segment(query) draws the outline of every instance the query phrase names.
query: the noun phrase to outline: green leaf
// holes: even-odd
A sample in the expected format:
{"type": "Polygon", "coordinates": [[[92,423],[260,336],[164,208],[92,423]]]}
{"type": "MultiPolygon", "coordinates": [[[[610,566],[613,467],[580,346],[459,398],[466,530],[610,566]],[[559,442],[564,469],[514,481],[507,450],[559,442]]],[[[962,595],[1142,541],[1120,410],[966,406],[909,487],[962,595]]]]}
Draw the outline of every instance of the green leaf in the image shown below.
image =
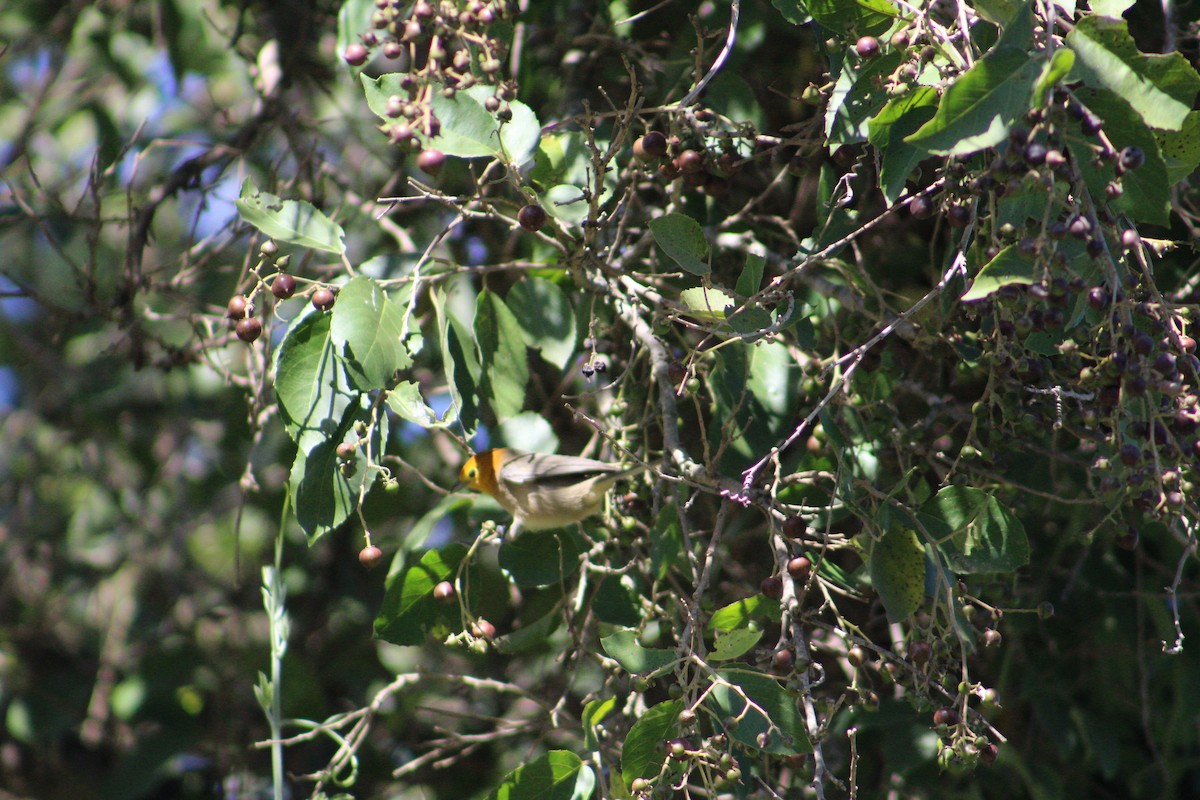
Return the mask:
{"type": "Polygon", "coordinates": [[[930,87],[918,87],[913,91],[888,103],[868,123],[868,140],[883,153],[880,181],[886,199],[890,204],[903,193],[907,182],[916,167],[926,156],[924,151],[903,140],[932,118],[936,111],[938,100],[936,91],[930,87]]]}
{"type": "Polygon", "coordinates": [[[527,346],[539,352],[546,361],[564,370],[574,355],[577,333],[574,311],[569,298],[556,284],[542,278],[528,277],[511,288],[506,298],[506,306],[537,313],[523,313],[515,317],[524,334],[524,341],[527,346]]]}
{"type": "Polygon", "coordinates": [[[1021,7],[1017,0],[975,0],[974,7],[981,17],[1001,27],[1008,25],[1021,7]]]}
{"type": "Polygon", "coordinates": [[[965,155],[1000,143],[1006,138],[1011,123],[1023,117],[1030,107],[1034,83],[1042,69],[1042,62],[1015,48],[1001,48],[991,52],[958,78],[944,93],[934,117],[917,131],[903,140],[935,155],[965,155]]]}
{"type": "MultiPolygon", "coordinates": [[[[289,482],[289,493],[297,521],[308,537],[310,545],[345,522],[356,507],[363,481],[375,479],[377,472],[368,469],[365,451],[361,448],[356,449],[349,475],[335,450],[340,443],[357,441],[358,435],[352,431],[355,423],[370,424],[369,401],[361,396],[361,402],[349,405],[341,423],[332,435],[302,440],[292,466],[289,482]]],[[[381,418],[373,430],[372,451],[379,454],[387,435],[387,418],[381,418]]]]}
{"type": "Polygon", "coordinates": [[[606,653],[613,658],[629,673],[647,676],[665,671],[679,659],[674,650],[647,648],[640,645],[637,640],[637,634],[631,630],[624,630],[601,638],[601,644],[606,653]]]}
{"type": "Polygon", "coordinates": [[[345,252],[344,233],[341,226],[331,220],[322,212],[306,201],[282,200],[275,195],[259,191],[249,177],[243,184],[240,197],[234,202],[242,219],[277,241],[340,254],[345,252]]]}
{"type": "Polygon", "coordinates": [[[329,314],[312,310],[293,322],[276,352],[274,385],[286,430],[304,453],[335,434],[350,404],[356,402],[357,393],[351,386],[345,370],[336,357],[331,340],[331,318],[329,314]]]}
{"type": "Polygon", "coordinates": [[[738,467],[754,458],[755,454],[769,449],[792,425],[798,408],[800,379],[799,369],[786,346],[778,342],[759,341],[754,343],[736,342],[720,349],[710,385],[713,391],[716,410],[713,423],[715,433],[732,418],[741,434],[733,442],[727,453],[730,468],[738,467]]]}
{"type": "Polygon", "coordinates": [[[661,508],[650,532],[650,544],[651,566],[655,577],[661,581],[684,556],[684,541],[677,507],[674,499],[670,499],[661,508]]]}
{"type": "Polygon", "coordinates": [[[597,699],[589,701],[584,707],[581,717],[585,738],[585,748],[590,751],[597,750],[601,743],[597,732],[601,724],[617,707],[617,699],[614,695],[603,700],[597,699]]]}
{"type": "Polygon", "coordinates": [[[994,496],[975,488],[951,484],[943,488],[923,507],[920,517],[929,530],[938,540],[938,546],[952,569],[958,573],[1011,572],[1028,564],[1030,555],[1028,539],[1020,520],[1000,504],[994,496]]]}
{"type": "Polygon", "coordinates": [[[342,287],[332,312],[331,339],[337,352],[344,360],[356,387],[363,391],[385,388],[394,381],[397,371],[409,368],[413,362],[401,340],[405,313],[403,308],[391,302],[377,282],[361,274],[342,287]]]}
{"type": "Polygon", "coordinates": [[[527,411],[504,420],[497,428],[499,442],[511,445],[525,451],[553,453],[559,449],[560,442],[552,427],[545,417],[535,411],[527,411]]]}
{"type": "Polygon", "coordinates": [[[628,574],[610,574],[602,579],[591,602],[591,609],[600,621],[620,627],[633,627],[642,623],[641,598],[635,577],[628,574]]]}
{"type": "Polygon", "coordinates": [[[736,293],[744,297],[751,297],[758,293],[761,286],[766,260],[763,256],[752,252],[747,252],[744,266],[735,286],[736,293]]]}
{"type": "Polygon", "coordinates": [[[880,35],[889,28],[897,14],[895,7],[886,0],[856,0],[850,3],[843,0],[809,0],[804,3],[795,3],[800,8],[805,8],[815,21],[824,28],[842,35],[880,35]]]}
{"type": "Polygon", "coordinates": [[[1200,77],[1179,51],[1164,55],[1141,53],[1128,31],[1126,20],[1087,15],[1081,18],[1065,40],[1078,57],[1072,77],[1082,80],[1091,87],[1109,89],[1135,109],[1148,126],[1167,130],[1180,130],[1192,109],[1192,105],[1200,86],[1200,77]]]}
{"type": "Polygon", "coordinates": [[[1156,131],[1155,135],[1167,169],[1169,185],[1174,186],[1192,174],[1200,164],[1200,111],[1193,111],[1188,116],[1179,131],[1156,131]]]}
{"type": "Polygon", "coordinates": [[[1113,18],[1121,18],[1127,10],[1134,5],[1135,0],[1089,0],[1088,6],[1093,13],[1101,16],[1113,18]]]}
{"type": "Polygon", "coordinates": [[[712,651],[708,654],[709,660],[714,661],[730,660],[739,658],[756,645],[763,635],[763,631],[741,628],[723,633],[717,633],[712,651]]]}
{"type": "Polygon", "coordinates": [[[595,774],[575,753],[560,750],[549,752],[509,773],[493,791],[487,795],[487,800],[586,800],[592,796],[595,783],[595,774]]]}
{"type": "Polygon", "coordinates": [[[1033,102],[1035,107],[1043,107],[1046,94],[1065,78],[1073,67],[1075,60],[1075,52],[1067,48],[1060,48],[1055,50],[1051,59],[1044,64],[1043,70],[1035,85],[1033,102]]]}
{"type": "Polygon", "coordinates": [[[1028,285],[1034,283],[1035,263],[1023,256],[1015,245],[1009,245],[1002,250],[978,272],[970,287],[962,296],[962,301],[972,301],[984,299],[1006,285],[1028,285]]]}
{"type": "Polygon", "coordinates": [[[446,291],[440,286],[429,293],[437,317],[439,341],[444,369],[447,374],[447,387],[452,400],[452,410],[447,416],[459,420],[465,428],[470,429],[475,425],[478,415],[477,399],[479,392],[478,386],[481,372],[476,344],[469,328],[458,321],[450,312],[446,291]]]}
{"type": "Polygon", "coordinates": [[[697,275],[706,275],[711,271],[708,263],[709,253],[709,245],[700,225],[692,218],[680,213],[670,213],[650,221],[649,226],[657,244],[668,256],[687,272],[697,275]]]}
{"type": "MultiPolygon", "coordinates": [[[[436,92],[432,94],[431,109],[441,123],[441,134],[428,140],[425,146],[438,149],[447,155],[466,158],[487,157],[501,158],[519,167],[532,158],[540,137],[540,125],[532,110],[520,101],[511,101],[512,120],[502,125],[484,106],[486,99],[494,94],[494,90],[486,86],[476,86],[459,92],[449,99],[436,92]]],[[[360,75],[368,104],[373,112],[390,122],[386,114],[388,97],[408,95],[400,86],[403,75],[399,73],[386,73],[374,79],[365,74],[360,75]]]]}
{"type": "Polygon", "coordinates": [[[527,588],[557,585],[580,568],[579,556],[586,550],[586,544],[580,535],[571,529],[559,530],[527,531],[517,537],[504,542],[499,549],[499,566],[506,571],[517,586],[527,588]]]}
{"type": "Polygon", "coordinates": [[[386,400],[389,409],[402,418],[424,428],[443,428],[454,423],[453,408],[448,412],[445,419],[439,421],[434,411],[425,401],[421,394],[419,384],[414,381],[402,381],[389,391],[386,400]]]}
{"type": "Polygon", "coordinates": [[[869,570],[872,582],[884,605],[889,621],[897,622],[906,618],[918,609],[924,597],[925,575],[925,553],[917,534],[911,529],[901,526],[894,526],[885,532],[881,539],[873,544],[869,558],[869,570]]]}
{"type": "Polygon", "coordinates": [[[681,292],[680,299],[689,316],[704,322],[719,322],[724,320],[727,313],[731,311],[735,305],[735,298],[723,291],[712,287],[694,287],[681,292]]]}
{"type": "Polygon", "coordinates": [[[511,633],[496,638],[493,643],[497,651],[506,655],[514,655],[546,651],[550,644],[550,636],[559,626],[563,620],[560,601],[554,608],[530,624],[524,625],[511,633]]]}
{"type": "Polygon", "coordinates": [[[477,296],[475,323],[475,334],[479,345],[483,371],[480,393],[488,401],[499,421],[519,414],[524,406],[526,389],[529,377],[524,333],[516,317],[501,298],[485,289],[477,296]]]}
{"type": "Polygon", "coordinates": [[[440,637],[462,627],[459,605],[441,603],[433,597],[433,588],[442,581],[452,579],[468,549],[461,544],[452,544],[440,550],[432,550],[425,553],[419,561],[388,577],[383,602],[374,623],[374,635],[397,645],[414,645],[423,643],[427,636],[440,637]]]}
{"type": "Polygon", "coordinates": [[[649,709],[635,722],[625,740],[621,755],[622,776],[627,786],[638,778],[649,778],[658,774],[666,756],[659,746],[672,736],[676,728],[676,721],[683,706],[681,700],[663,702],[649,709]]]}
{"type": "Polygon", "coordinates": [[[707,702],[717,719],[736,718],[739,722],[736,727],[726,729],[727,735],[747,748],[777,755],[791,755],[812,750],[801,713],[798,698],[783,688],[774,677],[745,667],[721,667],[707,702]],[[765,747],[759,743],[759,735],[767,735],[765,747]]]}
{"type": "Polygon", "coordinates": [[[842,66],[826,109],[825,128],[828,141],[832,145],[846,145],[867,141],[870,119],[877,114],[887,101],[887,95],[876,87],[879,81],[898,67],[904,58],[897,52],[890,52],[876,58],[867,60],[843,59],[842,66]]]}
{"type": "Polygon", "coordinates": [[[549,133],[543,136],[534,155],[534,166],[530,173],[530,179],[538,189],[543,191],[563,182],[567,174],[567,147],[571,141],[582,137],[575,131],[565,133],[549,133]]]}
{"type": "Polygon", "coordinates": [[[767,622],[780,620],[781,613],[778,602],[759,594],[729,604],[714,612],[708,623],[707,630],[711,633],[726,633],[749,626],[752,621],[758,620],[767,622]]]}
{"type": "MultiPolygon", "coordinates": [[[[1132,106],[1110,91],[1085,88],[1078,88],[1074,94],[1105,120],[1105,133],[1116,148],[1138,146],[1145,155],[1145,161],[1139,169],[1127,171],[1122,177],[1123,195],[1110,203],[1111,208],[1130,215],[1136,221],[1167,225],[1169,221],[1169,190],[1166,165],[1160,152],[1155,135],[1132,106]]],[[[1090,190],[1097,196],[1103,196],[1105,186],[1112,177],[1111,166],[1107,164],[1100,166],[1093,165],[1092,140],[1072,131],[1067,136],[1067,143],[1090,190]]]]}
{"type": "MultiPolygon", "coordinates": [[[[342,54],[349,45],[360,41],[359,35],[363,32],[371,29],[371,19],[373,14],[377,9],[373,0],[344,0],[338,12],[337,53],[342,54]]],[[[356,73],[361,71],[362,67],[353,67],[346,63],[343,58],[336,59],[343,64],[352,72],[356,73]]]]}
{"type": "Polygon", "coordinates": [[[772,0],[772,4],[782,15],[787,21],[795,25],[804,25],[811,21],[812,18],[804,4],[797,0],[772,0]]]}

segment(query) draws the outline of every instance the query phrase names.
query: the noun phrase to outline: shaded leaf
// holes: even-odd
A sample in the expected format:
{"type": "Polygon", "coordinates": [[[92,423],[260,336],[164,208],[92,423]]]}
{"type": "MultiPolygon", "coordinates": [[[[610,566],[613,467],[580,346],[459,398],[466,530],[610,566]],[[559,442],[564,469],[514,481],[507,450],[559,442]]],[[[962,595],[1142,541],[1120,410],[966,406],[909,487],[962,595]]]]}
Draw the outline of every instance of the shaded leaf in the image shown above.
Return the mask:
{"type": "Polygon", "coordinates": [[[924,597],[925,575],[925,553],[917,534],[911,529],[897,525],[887,530],[879,541],[873,543],[869,559],[869,571],[873,585],[885,608],[889,620],[895,622],[906,618],[918,609],[924,597]]]}
{"type": "Polygon", "coordinates": [[[730,295],[722,290],[711,287],[694,287],[680,292],[680,299],[690,316],[696,319],[707,322],[719,322],[724,320],[728,312],[732,311],[736,300],[730,295]]]}
{"type": "Polygon", "coordinates": [[[832,145],[846,145],[867,141],[870,119],[877,114],[887,101],[887,95],[876,87],[880,79],[894,71],[904,59],[899,52],[890,52],[875,58],[864,60],[844,58],[825,112],[825,128],[828,141],[832,145]]]}
{"type": "Polygon", "coordinates": [[[575,352],[577,331],[574,310],[568,297],[557,285],[545,279],[529,277],[519,282],[510,289],[505,301],[507,306],[523,311],[514,318],[523,331],[526,345],[539,352],[546,361],[560,368],[566,368],[575,352]]]}
{"type": "Polygon", "coordinates": [[[1179,131],[1156,131],[1155,133],[1167,169],[1169,185],[1173,186],[1191,175],[1200,164],[1200,111],[1193,111],[1188,116],[1179,131]]]}
{"type": "Polygon", "coordinates": [[[664,741],[672,737],[676,727],[676,721],[683,706],[682,702],[675,700],[661,703],[647,710],[632,727],[625,740],[621,756],[622,777],[627,785],[637,778],[647,778],[657,775],[666,755],[658,746],[664,741]]]}
{"type": "Polygon", "coordinates": [[[913,91],[888,103],[868,122],[868,140],[883,153],[880,182],[887,200],[891,203],[902,194],[909,178],[919,162],[926,157],[925,152],[903,140],[932,118],[937,108],[938,100],[936,91],[930,87],[918,87],[913,91]]]}
{"type": "Polygon", "coordinates": [[[995,497],[981,490],[965,486],[951,485],[942,488],[923,508],[920,517],[936,540],[951,569],[958,573],[1011,572],[1028,564],[1030,555],[1028,539],[1021,521],[999,503],[995,497]]]}
{"type": "Polygon", "coordinates": [[[477,298],[475,324],[475,332],[482,362],[483,378],[479,388],[482,396],[487,399],[498,419],[502,420],[520,413],[524,405],[526,388],[529,377],[524,333],[516,317],[500,297],[484,289],[477,298]]]}
{"type": "Polygon", "coordinates": [[[650,221],[649,226],[656,242],[663,251],[684,270],[696,275],[706,275],[711,271],[708,263],[709,245],[700,225],[692,218],[680,213],[670,213],[650,221]]]}
{"type": "Polygon", "coordinates": [[[274,385],[286,430],[298,444],[303,453],[334,435],[351,403],[356,402],[357,392],[351,387],[344,369],[336,357],[331,339],[331,315],[314,310],[297,319],[289,328],[276,352],[274,385]]]}
{"type": "MultiPolygon", "coordinates": [[[[1126,172],[1120,179],[1125,192],[1120,197],[1110,203],[1110,207],[1128,214],[1137,221],[1166,225],[1169,219],[1169,190],[1166,165],[1160,152],[1154,133],[1130,104],[1112,92],[1101,89],[1078,88],[1074,95],[1105,119],[1105,133],[1117,149],[1135,145],[1143,150],[1145,158],[1141,167],[1126,172]]],[[[1067,143],[1091,191],[1103,197],[1105,185],[1113,178],[1110,165],[1094,166],[1091,148],[1092,140],[1072,131],[1067,137],[1067,143]]]]}
{"type": "MultiPolygon", "coordinates": [[[[357,441],[358,435],[352,431],[355,423],[370,424],[369,401],[362,396],[360,402],[349,405],[335,432],[331,436],[306,437],[299,447],[290,473],[289,490],[297,521],[308,536],[310,545],[345,522],[356,507],[363,481],[376,479],[377,473],[367,468],[366,452],[357,447],[352,461],[345,465],[336,453],[337,446],[346,441],[357,441]]],[[[387,419],[382,417],[372,431],[372,450],[379,454],[387,435],[387,419]]]]}
{"type": "Polygon", "coordinates": [[[748,626],[752,621],[779,621],[781,614],[778,601],[772,600],[758,594],[727,605],[713,613],[706,629],[713,633],[728,632],[748,626]]]}
{"type": "Polygon", "coordinates": [[[749,668],[722,667],[717,673],[720,680],[713,687],[707,702],[718,719],[735,718],[739,719],[738,726],[726,729],[727,735],[741,744],[754,750],[779,755],[791,755],[812,750],[799,708],[798,698],[783,688],[773,676],[749,668]],[[765,746],[760,745],[759,738],[764,733],[767,737],[765,746]]]}
{"type": "Polygon", "coordinates": [[[740,657],[756,645],[763,635],[763,631],[744,628],[741,628],[726,632],[720,632],[716,635],[713,648],[708,657],[713,661],[732,660],[740,657]]]}
{"type": "Polygon", "coordinates": [[[581,722],[584,728],[585,748],[589,750],[596,750],[600,745],[600,739],[597,733],[601,723],[617,708],[617,698],[613,695],[603,700],[597,699],[589,701],[584,707],[581,717],[581,722]]]}
{"type": "Polygon", "coordinates": [[[397,645],[414,645],[423,643],[427,636],[439,636],[461,628],[459,605],[442,603],[433,598],[433,589],[439,582],[451,579],[468,550],[461,544],[452,544],[440,550],[432,550],[425,553],[419,561],[388,577],[383,602],[374,623],[374,633],[378,637],[397,645]]]}
{"type": "Polygon", "coordinates": [[[384,388],[391,384],[397,372],[410,367],[413,363],[401,339],[405,310],[391,301],[376,281],[359,274],[340,289],[332,314],[331,339],[336,351],[347,365],[356,388],[365,391],[384,388]]]}
{"type": "Polygon", "coordinates": [[[601,638],[601,644],[606,653],[613,658],[629,673],[641,675],[652,675],[663,670],[676,662],[678,657],[674,650],[646,648],[638,643],[636,633],[631,630],[624,630],[601,638]]]}
{"type": "Polygon", "coordinates": [[[557,585],[577,570],[580,565],[579,556],[587,547],[580,535],[573,530],[562,530],[528,531],[513,539],[504,542],[499,549],[499,565],[507,572],[517,586],[527,588],[557,585]]]}

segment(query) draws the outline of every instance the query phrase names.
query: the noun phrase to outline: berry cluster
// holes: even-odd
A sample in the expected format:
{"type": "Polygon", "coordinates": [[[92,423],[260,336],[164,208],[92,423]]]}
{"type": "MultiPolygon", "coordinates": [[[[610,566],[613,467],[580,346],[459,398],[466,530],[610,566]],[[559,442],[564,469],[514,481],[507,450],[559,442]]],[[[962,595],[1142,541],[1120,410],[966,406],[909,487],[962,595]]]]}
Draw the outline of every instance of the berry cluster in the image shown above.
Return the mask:
{"type": "MultiPolygon", "coordinates": [[[[363,66],[377,47],[385,58],[398,62],[403,93],[388,97],[386,115],[393,120],[382,127],[392,143],[407,150],[420,151],[423,139],[436,138],[442,127],[430,104],[434,91],[451,98],[459,91],[479,85],[495,86],[495,93],[484,101],[484,107],[504,121],[512,117],[508,103],[516,97],[516,85],[499,77],[508,45],[491,35],[492,26],[515,15],[515,4],[509,0],[470,0],[466,2],[418,0],[410,5],[399,0],[377,0],[372,20],[373,29],[360,35],[360,41],[348,46],[342,56],[351,66],[363,66]]],[[[421,169],[435,175],[444,159],[434,150],[422,154],[421,169]]]]}
{"type": "MultiPolygon", "coordinates": [[[[234,295],[227,303],[225,314],[239,339],[248,343],[256,341],[263,333],[263,322],[255,316],[258,309],[256,299],[263,289],[268,289],[276,303],[289,299],[296,293],[298,286],[296,278],[286,271],[290,262],[290,255],[280,255],[278,245],[273,241],[267,240],[259,247],[259,263],[250,271],[254,283],[248,293],[234,295]],[[269,265],[277,271],[264,278],[262,274],[269,265]]],[[[334,306],[335,296],[331,289],[318,286],[312,291],[311,302],[319,311],[328,311],[334,306]]]]}
{"type": "Polygon", "coordinates": [[[668,137],[660,131],[649,131],[635,141],[632,149],[634,157],[644,163],[659,163],[658,173],[669,182],[680,178],[684,186],[698,190],[712,197],[722,197],[729,192],[729,178],[738,173],[744,165],[744,160],[732,148],[714,155],[701,145],[685,146],[678,137],[668,137]]]}

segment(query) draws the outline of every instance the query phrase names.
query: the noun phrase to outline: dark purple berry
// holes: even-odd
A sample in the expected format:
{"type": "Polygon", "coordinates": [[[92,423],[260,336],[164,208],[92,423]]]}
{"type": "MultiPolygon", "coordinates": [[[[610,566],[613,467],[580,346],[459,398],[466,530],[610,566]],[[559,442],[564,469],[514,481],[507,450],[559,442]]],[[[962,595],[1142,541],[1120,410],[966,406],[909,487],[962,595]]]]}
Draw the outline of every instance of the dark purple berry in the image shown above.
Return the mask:
{"type": "Polygon", "coordinates": [[[1045,163],[1047,155],[1048,149],[1045,145],[1039,142],[1031,142],[1025,146],[1024,155],[1025,161],[1032,166],[1039,166],[1045,163]]]}
{"type": "Polygon", "coordinates": [[[971,222],[971,212],[969,208],[963,205],[954,205],[949,208],[947,212],[948,221],[952,227],[961,228],[965,227],[971,222]]]}
{"type": "Polygon", "coordinates": [[[959,721],[959,714],[954,708],[939,708],[933,715],[933,721],[935,726],[950,726],[957,725],[959,721]]]}
{"type": "Polygon", "coordinates": [[[931,199],[925,195],[918,195],[911,200],[908,206],[909,211],[914,218],[923,219],[930,217],[933,213],[934,209],[934,205],[931,199]]]}
{"type": "Polygon", "coordinates": [[[1126,171],[1135,170],[1144,164],[1145,160],[1145,153],[1140,147],[1134,146],[1130,146],[1122,149],[1118,156],[1118,162],[1121,168],[1126,171]]]}
{"type": "Polygon", "coordinates": [[[637,140],[634,144],[634,155],[641,160],[646,161],[663,157],[667,151],[667,140],[665,135],[658,131],[649,131],[637,140]]]}
{"type": "Polygon", "coordinates": [[[231,297],[228,303],[226,313],[227,318],[234,320],[239,320],[245,317],[248,305],[246,298],[241,295],[236,295],[231,297]]]}
{"type": "Polygon", "coordinates": [[[251,317],[247,317],[238,321],[235,328],[236,334],[238,338],[248,343],[257,340],[262,332],[262,322],[256,318],[251,317]]]}
{"type": "Polygon", "coordinates": [[[873,58],[879,54],[880,50],[880,43],[874,36],[862,36],[856,42],[855,49],[858,55],[863,58],[873,58]]]}
{"type": "Polygon", "coordinates": [[[776,576],[769,576],[760,582],[760,592],[768,598],[777,600],[782,597],[783,584],[780,578],[776,576]]]}
{"type": "Polygon", "coordinates": [[[787,565],[787,569],[790,576],[796,581],[802,583],[807,581],[811,573],[811,560],[801,555],[790,560],[787,565]]]}
{"type": "Polygon", "coordinates": [[[677,167],[681,173],[688,174],[695,174],[701,172],[704,166],[704,158],[699,152],[689,149],[680,153],[675,160],[677,167]]]}
{"type": "Polygon", "coordinates": [[[314,307],[321,311],[326,311],[332,308],[336,299],[334,293],[330,290],[326,288],[321,288],[316,290],[312,296],[311,300],[314,307]]]}
{"type": "Polygon", "coordinates": [[[272,293],[278,300],[285,300],[293,296],[296,290],[297,286],[296,280],[290,275],[285,273],[279,273],[272,282],[271,289],[272,293]]]}
{"type": "Polygon", "coordinates": [[[1102,310],[1108,306],[1109,300],[1108,292],[1102,287],[1093,287],[1088,294],[1088,303],[1090,307],[1096,310],[1102,310]]]}
{"type": "Polygon", "coordinates": [[[536,232],[542,229],[546,222],[547,218],[546,211],[540,205],[532,204],[528,204],[520,209],[517,217],[519,225],[524,229],[531,232],[536,232]]]}

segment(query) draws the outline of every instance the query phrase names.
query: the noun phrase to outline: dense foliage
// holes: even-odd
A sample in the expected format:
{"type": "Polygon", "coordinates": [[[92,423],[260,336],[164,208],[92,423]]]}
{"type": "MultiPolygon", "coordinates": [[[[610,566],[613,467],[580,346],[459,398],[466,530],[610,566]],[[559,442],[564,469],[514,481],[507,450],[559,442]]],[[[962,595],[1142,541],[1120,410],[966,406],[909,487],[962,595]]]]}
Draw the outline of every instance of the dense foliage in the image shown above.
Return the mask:
{"type": "Polygon", "coordinates": [[[0,8],[0,431],[0,795],[23,797],[942,797],[1190,797],[1200,794],[1196,582],[1200,381],[1196,342],[1200,129],[1197,26],[1170,3],[842,0],[671,3],[469,0],[16,2],[0,8]],[[469,453],[499,445],[647,465],[580,526],[505,537],[508,515],[490,498],[451,489],[469,453]]]}

